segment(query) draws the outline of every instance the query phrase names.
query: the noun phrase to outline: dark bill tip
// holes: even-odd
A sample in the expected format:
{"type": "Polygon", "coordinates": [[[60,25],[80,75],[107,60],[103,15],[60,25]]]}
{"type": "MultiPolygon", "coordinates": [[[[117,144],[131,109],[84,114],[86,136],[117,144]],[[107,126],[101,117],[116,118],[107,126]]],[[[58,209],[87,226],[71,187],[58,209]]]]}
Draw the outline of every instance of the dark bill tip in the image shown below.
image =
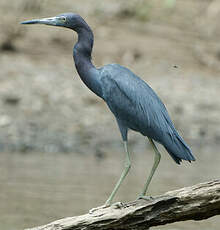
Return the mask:
{"type": "Polygon", "coordinates": [[[39,19],[34,19],[36,20],[31,20],[20,22],[20,24],[35,24],[39,23],[39,19]]]}
{"type": "Polygon", "coordinates": [[[35,19],[21,22],[21,24],[42,24],[56,26],[58,24],[59,20],[59,18],[55,17],[51,17],[49,18],[35,19]]]}

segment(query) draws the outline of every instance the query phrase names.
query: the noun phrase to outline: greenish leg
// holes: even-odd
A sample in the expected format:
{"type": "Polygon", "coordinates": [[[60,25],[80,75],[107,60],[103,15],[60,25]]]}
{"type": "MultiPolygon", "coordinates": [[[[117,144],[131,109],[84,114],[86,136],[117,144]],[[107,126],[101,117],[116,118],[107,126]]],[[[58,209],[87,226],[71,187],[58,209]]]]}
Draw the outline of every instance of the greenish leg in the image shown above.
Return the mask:
{"type": "Polygon", "coordinates": [[[146,182],[143,190],[139,197],[140,198],[144,198],[148,189],[149,185],[156,170],[159,164],[161,157],[161,155],[157,148],[152,139],[148,138],[150,143],[151,144],[154,151],[155,152],[154,163],[149,176],[146,182]]]}
{"type": "Polygon", "coordinates": [[[127,141],[124,141],[124,146],[126,154],[125,165],[125,166],[120,178],[114,188],[110,196],[107,201],[106,200],[105,206],[107,206],[111,205],[111,203],[115,195],[124,179],[128,173],[130,169],[131,165],[130,158],[130,154],[128,150],[127,141]]]}

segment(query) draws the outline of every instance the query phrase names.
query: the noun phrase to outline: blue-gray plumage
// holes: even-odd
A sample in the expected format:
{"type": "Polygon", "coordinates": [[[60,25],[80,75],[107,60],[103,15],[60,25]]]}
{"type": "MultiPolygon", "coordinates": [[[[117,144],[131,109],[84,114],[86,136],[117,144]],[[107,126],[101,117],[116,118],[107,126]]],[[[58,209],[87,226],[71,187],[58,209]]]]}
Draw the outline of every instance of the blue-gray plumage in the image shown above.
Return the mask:
{"type": "Polygon", "coordinates": [[[131,165],[130,160],[130,155],[127,144],[127,134],[129,129],[139,132],[143,135],[148,137],[151,144],[155,152],[155,158],[153,167],[142,192],[138,198],[144,198],[148,187],[160,160],[160,154],[154,142],[155,141],[163,145],[175,162],[179,164],[182,160],[186,160],[190,162],[195,160],[190,149],[177,132],[172,122],[164,105],[156,94],[148,84],[128,69],[118,64],[112,64],[106,65],[100,68],[96,68],[91,61],[91,56],[93,45],[93,34],[91,29],[81,16],[71,13],[66,13],[50,18],[39,19],[21,22],[24,24],[42,24],[65,27],[76,31],[78,35],[78,41],[74,47],[73,54],[75,65],[80,77],[87,87],[106,102],[116,119],[123,139],[126,155],[125,167],[119,180],[109,198],[105,204],[110,205],[114,196],[129,170],[131,165]]]}
{"type": "Polygon", "coordinates": [[[164,146],[174,160],[179,164],[183,160],[193,161],[194,159],[189,148],[177,132],[172,122],[164,105],[156,94],[147,83],[146,83],[128,69],[117,64],[111,64],[105,66],[100,69],[102,78],[101,79],[103,90],[103,98],[106,102],[118,121],[119,125],[125,131],[122,131],[123,140],[127,140],[127,128],[136,131],[158,142],[164,146]]]}

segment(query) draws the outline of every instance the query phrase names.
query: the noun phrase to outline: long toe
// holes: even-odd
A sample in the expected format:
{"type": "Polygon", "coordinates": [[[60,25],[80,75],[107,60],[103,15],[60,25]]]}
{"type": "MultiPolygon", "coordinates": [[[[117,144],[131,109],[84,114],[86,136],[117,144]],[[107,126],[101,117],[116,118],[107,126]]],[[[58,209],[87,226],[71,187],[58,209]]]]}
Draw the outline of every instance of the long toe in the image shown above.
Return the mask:
{"type": "Polygon", "coordinates": [[[108,207],[111,205],[108,205],[104,204],[104,205],[94,208],[93,208],[89,210],[89,214],[93,214],[95,212],[101,209],[103,209],[108,207]]]}
{"type": "Polygon", "coordinates": [[[137,199],[138,200],[143,199],[148,201],[152,201],[154,198],[151,196],[149,196],[139,195],[137,199]]]}
{"type": "Polygon", "coordinates": [[[101,206],[94,208],[93,207],[90,211],[89,209],[89,214],[92,214],[97,211],[101,209],[107,208],[111,206],[112,208],[116,209],[120,209],[126,206],[121,202],[116,202],[116,203],[109,205],[111,204],[105,204],[101,206]]]}
{"type": "Polygon", "coordinates": [[[126,206],[121,202],[117,202],[111,205],[114,209],[120,209],[126,206]]]}

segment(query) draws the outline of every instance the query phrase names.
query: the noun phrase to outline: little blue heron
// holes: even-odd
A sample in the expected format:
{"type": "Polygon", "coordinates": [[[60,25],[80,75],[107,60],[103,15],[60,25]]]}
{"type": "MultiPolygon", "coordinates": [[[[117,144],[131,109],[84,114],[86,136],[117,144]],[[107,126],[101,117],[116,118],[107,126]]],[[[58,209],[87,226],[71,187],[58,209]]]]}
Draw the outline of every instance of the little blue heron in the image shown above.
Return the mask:
{"type": "Polygon", "coordinates": [[[105,204],[107,207],[111,204],[114,197],[121,184],[129,171],[131,165],[127,142],[127,134],[129,129],[135,131],[139,132],[144,136],[148,137],[150,143],[155,153],[154,163],[143,190],[138,198],[146,198],[146,192],[156,169],[160,161],[161,155],[154,142],[155,141],[163,145],[167,151],[176,163],[180,164],[183,159],[190,162],[195,160],[190,149],[178,133],[175,128],[164,105],[160,99],[148,84],[128,69],[118,64],[109,64],[97,69],[91,61],[91,57],[94,39],[92,30],[82,17],[77,14],[71,13],[65,13],[55,17],[31,20],[22,22],[22,24],[43,24],[64,27],[75,31],[78,35],[78,40],[73,49],[73,56],[76,68],[80,77],[89,89],[106,102],[109,108],[114,115],[116,119],[122,138],[126,155],[125,166],[122,174],[105,204]]]}

